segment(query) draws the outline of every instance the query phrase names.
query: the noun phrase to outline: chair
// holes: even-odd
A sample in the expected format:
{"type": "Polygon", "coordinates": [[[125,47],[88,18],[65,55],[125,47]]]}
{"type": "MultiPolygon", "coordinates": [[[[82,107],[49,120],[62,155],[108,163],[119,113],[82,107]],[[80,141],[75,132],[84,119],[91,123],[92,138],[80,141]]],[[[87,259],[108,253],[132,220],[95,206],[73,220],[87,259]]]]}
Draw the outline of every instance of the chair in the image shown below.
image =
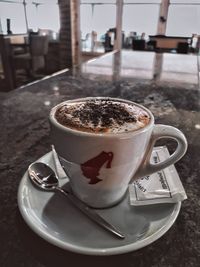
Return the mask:
{"type": "Polygon", "coordinates": [[[186,42],[179,42],[177,48],[177,53],[186,54],[188,53],[189,48],[189,44],[186,42]]]}
{"type": "Polygon", "coordinates": [[[45,58],[48,52],[48,36],[42,36],[38,35],[40,36],[31,36],[30,41],[30,53],[32,57],[32,67],[33,71],[37,71],[36,70],[45,68],[45,58]]]}
{"type": "Polygon", "coordinates": [[[156,46],[157,44],[156,40],[150,40],[147,42],[147,46],[148,50],[155,51],[156,50],[156,46]]]}
{"type": "Polygon", "coordinates": [[[112,43],[112,39],[111,32],[107,31],[105,35],[104,48],[105,52],[109,52],[113,50],[114,46],[112,43]]]}
{"type": "Polygon", "coordinates": [[[29,47],[28,42],[29,44],[28,35],[11,35],[13,36],[9,36],[10,42],[12,49],[13,55],[16,55],[23,54],[28,52],[27,48],[29,47]]]}
{"type": "Polygon", "coordinates": [[[132,44],[132,49],[134,50],[138,50],[142,51],[145,50],[145,46],[146,46],[145,40],[137,40],[133,39],[132,44]]]}
{"type": "Polygon", "coordinates": [[[29,52],[27,53],[17,55],[13,55],[13,63],[14,69],[15,71],[19,69],[25,69],[28,75],[30,76],[34,76],[38,70],[45,69],[45,58],[48,52],[48,37],[46,36],[35,35],[31,35],[29,39],[29,52]]]}
{"type": "Polygon", "coordinates": [[[0,35],[0,65],[1,63],[0,70],[0,91],[8,91],[14,89],[14,74],[12,69],[11,60],[10,41],[9,39],[4,37],[4,35],[0,35]]]}

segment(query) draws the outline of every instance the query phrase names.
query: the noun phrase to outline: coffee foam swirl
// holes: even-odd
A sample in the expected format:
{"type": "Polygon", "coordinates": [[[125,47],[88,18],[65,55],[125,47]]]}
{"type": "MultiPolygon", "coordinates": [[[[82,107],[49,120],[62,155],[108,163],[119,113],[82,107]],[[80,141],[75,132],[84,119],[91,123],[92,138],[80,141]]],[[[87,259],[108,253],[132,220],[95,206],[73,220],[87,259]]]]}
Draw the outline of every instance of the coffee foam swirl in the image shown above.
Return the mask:
{"type": "Polygon", "coordinates": [[[134,131],[144,127],[149,123],[150,117],[148,113],[143,109],[136,105],[114,100],[96,99],[98,100],[91,100],[76,102],[66,103],[62,106],[58,108],[55,114],[55,117],[58,122],[64,126],[80,131],[83,131],[97,133],[121,133],[129,131],[134,131]]]}

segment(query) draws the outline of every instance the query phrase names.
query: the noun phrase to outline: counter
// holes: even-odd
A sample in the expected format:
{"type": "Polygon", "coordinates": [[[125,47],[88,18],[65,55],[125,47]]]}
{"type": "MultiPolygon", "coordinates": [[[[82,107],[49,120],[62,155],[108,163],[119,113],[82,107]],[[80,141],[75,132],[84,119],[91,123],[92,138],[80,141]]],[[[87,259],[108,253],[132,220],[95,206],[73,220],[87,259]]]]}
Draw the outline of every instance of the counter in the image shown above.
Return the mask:
{"type": "MultiPolygon", "coordinates": [[[[99,58],[90,61],[69,71],[65,70],[42,80],[7,93],[0,93],[0,127],[1,131],[0,140],[0,234],[1,238],[0,247],[0,267],[22,266],[30,267],[63,266],[134,266],[141,267],[145,266],[180,267],[188,266],[195,267],[199,266],[200,258],[200,140],[200,104],[198,58],[193,55],[159,54],[144,52],[122,51],[122,53],[116,52],[109,53],[99,58]],[[51,107],[64,100],[87,96],[103,96],[118,97],[134,101],[144,105],[152,111],[155,117],[156,123],[168,124],[179,128],[185,135],[188,141],[188,150],[185,156],[175,165],[187,194],[188,199],[183,202],[178,218],[168,232],[155,242],[139,250],[122,255],[108,256],[91,256],[81,255],[63,250],[50,244],[34,233],[26,224],[20,214],[17,202],[17,195],[19,183],[29,164],[50,151],[50,144],[48,115],[51,107]]],[[[174,149],[175,144],[170,142],[169,147],[170,152],[174,149]]]]}

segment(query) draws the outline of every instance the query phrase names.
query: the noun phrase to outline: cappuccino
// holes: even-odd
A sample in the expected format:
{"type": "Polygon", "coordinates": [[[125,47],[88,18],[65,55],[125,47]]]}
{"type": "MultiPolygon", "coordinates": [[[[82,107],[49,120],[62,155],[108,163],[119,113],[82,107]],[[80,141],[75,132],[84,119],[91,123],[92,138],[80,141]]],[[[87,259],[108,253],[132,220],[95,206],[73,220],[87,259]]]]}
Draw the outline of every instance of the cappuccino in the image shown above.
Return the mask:
{"type": "Polygon", "coordinates": [[[82,201],[88,205],[95,208],[106,208],[118,203],[123,197],[127,191],[129,183],[133,180],[146,176],[159,171],[178,161],[185,153],[187,146],[187,142],[183,134],[177,129],[171,126],[154,124],[154,118],[151,112],[144,107],[130,101],[121,99],[104,97],[91,97],[66,101],[52,108],[49,119],[50,119],[51,134],[52,142],[58,155],[62,165],[68,176],[73,193],[82,201]],[[150,157],[154,145],[157,140],[166,137],[177,141],[178,145],[174,153],[165,160],[156,164],[150,163],[150,157]]]}
{"type": "Polygon", "coordinates": [[[121,133],[129,131],[135,131],[146,126],[150,121],[150,116],[147,111],[136,105],[118,100],[102,99],[95,98],[97,99],[82,100],[74,102],[65,103],[56,110],[55,117],[58,122],[65,127],[80,131],[95,133],[121,133]]]}

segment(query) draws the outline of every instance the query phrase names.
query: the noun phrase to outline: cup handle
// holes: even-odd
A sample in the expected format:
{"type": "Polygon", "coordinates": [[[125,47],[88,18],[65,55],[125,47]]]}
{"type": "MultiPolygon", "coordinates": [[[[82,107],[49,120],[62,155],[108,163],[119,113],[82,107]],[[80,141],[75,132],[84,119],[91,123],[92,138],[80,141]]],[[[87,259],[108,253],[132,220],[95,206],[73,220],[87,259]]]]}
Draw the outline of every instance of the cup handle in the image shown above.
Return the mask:
{"type": "Polygon", "coordinates": [[[187,141],[184,135],[181,131],[174,127],[165,125],[158,124],[154,126],[149,146],[146,154],[145,159],[134,176],[134,180],[145,176],[161,170],[176,162],[181,158],[182,158],[185,153],[187,149],[187,141]],[[162,138],[176,140],[177,144],[178,144],[176,149],[174,153],[168,158],[162,162],[155,164],[151,164],[150,161],[151,156],[153,148],[157,140],[162,139],[164,139],[162,138]]]}

